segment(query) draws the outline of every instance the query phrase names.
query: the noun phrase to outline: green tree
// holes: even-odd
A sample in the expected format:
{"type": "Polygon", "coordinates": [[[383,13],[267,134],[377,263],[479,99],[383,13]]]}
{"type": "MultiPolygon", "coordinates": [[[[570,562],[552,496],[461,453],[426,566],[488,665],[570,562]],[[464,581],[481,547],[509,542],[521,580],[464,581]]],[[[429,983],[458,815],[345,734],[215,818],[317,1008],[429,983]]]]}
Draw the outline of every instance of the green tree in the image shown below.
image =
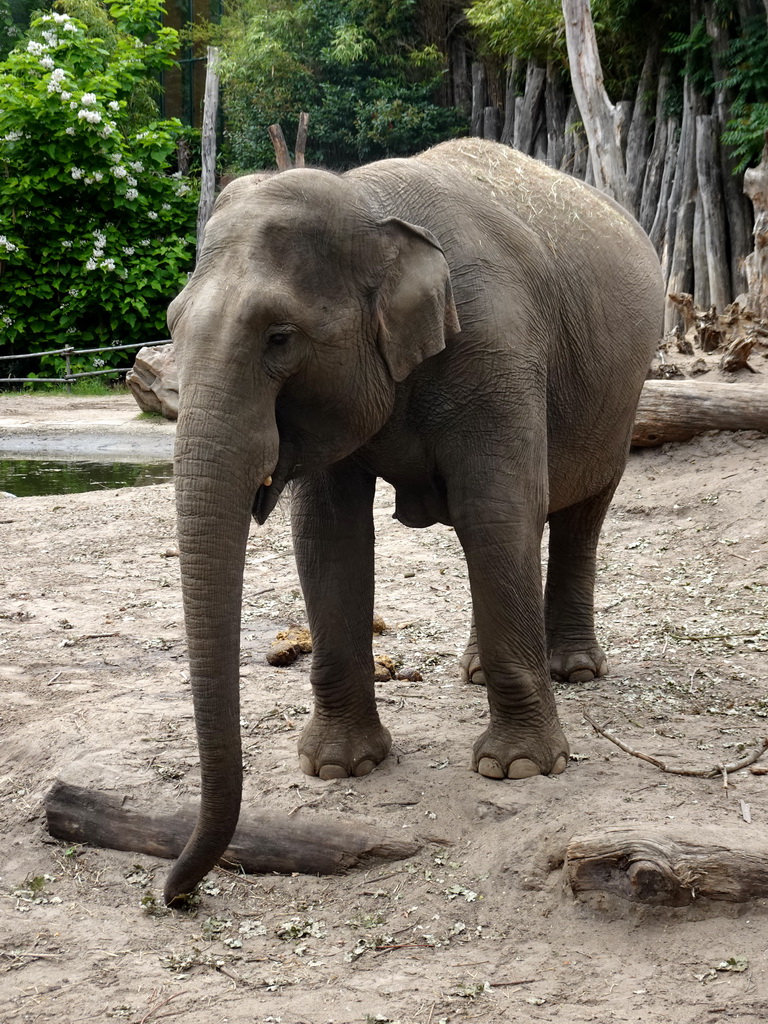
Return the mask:
{"type": "Polygon", "coordinates": [[[446,70],[446,58],[435,45],[412,41],[418,34],[417,4],[410,0],[236,0],[223,19],[218,39],[225,52],[222,68],[229,159],[239,170],[273,165],[274,159],[266,127],[279,121],[290,139],[295,131],[300,110],[311,115],[307,160],[340,169],[372,159],[409,154],[467,129],[459,113],[436,103],[436,95],[446,70]]]}
{"type": "MultiPolygon", "coordinates": [[[[145,82],[171,63],[177,44],[176,32],[162,27],[163,0],[108,1],[109,32],[93,35],[84,21],[56,11],[36,20],[25,38],[0,66],[0,259],[0,327],[5,352],[40,350],[70,344],[87,347],[163,337],[166,303],[184,282],[194,255],[196,202],[194,183],[171,173],[180,123],[146,119],[152,116],[151,105],[142,120],[130,106],[145,82]]],[[[95,364],[118,365],[127,358],[121,353],[107,353],[95,364]]],[[[46,375],[62,369],[62,360],[49,362],[46,375]]],[[[90,358],[76,369],[91,368],[90,358]]]]}

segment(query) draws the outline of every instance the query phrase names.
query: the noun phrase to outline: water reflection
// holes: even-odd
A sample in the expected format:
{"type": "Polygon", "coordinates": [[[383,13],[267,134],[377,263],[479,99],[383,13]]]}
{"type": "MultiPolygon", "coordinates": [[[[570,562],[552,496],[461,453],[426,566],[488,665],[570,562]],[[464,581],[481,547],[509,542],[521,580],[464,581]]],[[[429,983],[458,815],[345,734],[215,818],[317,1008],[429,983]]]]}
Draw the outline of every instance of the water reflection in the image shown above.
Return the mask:
{"type": "Polygon", "coordinates": [[[55,494],[75,493],[132,486],[143,486],[166,482],[172,478],[172,462],[140,463],[118,462],[106,462],[0,459],[0,491],[8,492],[18,497],[55,494]]]}

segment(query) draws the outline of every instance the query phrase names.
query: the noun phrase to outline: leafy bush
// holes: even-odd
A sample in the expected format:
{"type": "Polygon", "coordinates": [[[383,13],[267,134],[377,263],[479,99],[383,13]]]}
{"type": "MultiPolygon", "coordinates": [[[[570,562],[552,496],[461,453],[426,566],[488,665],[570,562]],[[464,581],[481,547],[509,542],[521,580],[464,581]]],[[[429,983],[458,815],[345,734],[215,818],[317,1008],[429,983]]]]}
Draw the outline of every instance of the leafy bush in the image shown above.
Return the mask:
{"type": "MultiPolygon", "coordinates": [[[[146,120],[152,109],[144,103],[144,119],[137,117],[135,97],[146,93],[145,83],[171,64],[178,34],[161,26],[163,0],[108,0],[111,34],[94,35],[83,20],[53,12],[34,21],[28,34],[0,66],[0,329],[5,353],[41,350],[72,344],[84,348],[163,337],[166,304],[183,282],[194,258],[196,201],[193,183],[170,173],[181,124],[176,121],[146,120]]],[[[107,352],[94,365],[121,365],[125,354],[107,352]]],[[[48,356],[46,376],[63,369],[63,360],[48,356]]],[[[88,358],[72,369],[92,368],[88,358]]]]}
{"type": "Polygon", "coordinates": [[[408,42],[418,37],[418,9],[411,0],[237,0],[223,20],[218,40],[226,51],[222,66],[229,158],[238,170],[274,165],[274,156],[266,128],[279,121],[289,139],[294,137],[300,110],[310,114],[307,160],[337,169],[392,155],[407,155],[463,131],[468,127],[457,110],[438,105],[435,98],[445,74],[446,58],[435,45],[408,42]]]}

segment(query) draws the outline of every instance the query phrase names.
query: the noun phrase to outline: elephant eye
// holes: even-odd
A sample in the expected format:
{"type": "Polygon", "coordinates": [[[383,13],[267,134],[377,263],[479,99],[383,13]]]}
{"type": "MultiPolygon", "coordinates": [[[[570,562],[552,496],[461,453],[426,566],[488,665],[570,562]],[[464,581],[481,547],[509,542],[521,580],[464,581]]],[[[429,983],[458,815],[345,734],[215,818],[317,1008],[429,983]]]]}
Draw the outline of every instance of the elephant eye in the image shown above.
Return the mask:
{"type": "Polygon", "coordinates": [[[283,347],[288,344],[294,332],[292,328],[288,326],[276,326],[269,329],[266,333],[266,340],[268,345],[273,348],[278,348],[283,347]]]}

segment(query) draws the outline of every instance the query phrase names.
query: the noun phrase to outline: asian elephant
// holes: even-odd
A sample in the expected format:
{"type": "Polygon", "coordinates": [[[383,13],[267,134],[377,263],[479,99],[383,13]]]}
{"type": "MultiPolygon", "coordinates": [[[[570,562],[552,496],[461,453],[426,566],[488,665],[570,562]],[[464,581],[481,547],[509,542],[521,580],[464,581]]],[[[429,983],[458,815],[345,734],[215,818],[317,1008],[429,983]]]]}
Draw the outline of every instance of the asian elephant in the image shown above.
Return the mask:
{"type": "Polygon", "coordinates": [[[663,286],[655,252],[637,224],[606,196],[503,145],[466,138],[444,143],[414,158],[386,160],[340,174],[307,168],[236,179],[219,196],[195,272],[168,312],[179,365],[180,399],[175,465],[182,582],[202,780],[199,823],[166,882],[168,903],[190,892],[226,849],[238,821],[242,777],[239,720],[239,651],[242,580],[250,516],[263,525],[290,480],[295,551],[313,639],[314,712],[298,743],[301,769],[325,779],[367,774],[386,757],[392,741],[375,708],[371,641],[374,586],[373,496],[377,476],[395,486],[397,519],[413,528],[441,522],[454,528],[466,555],[474,613],[463,676],[487,683],[490,723],[473,747],[472,767],[485,777],[518,779],[565,770],[569,748],[557,717],[550,675],[579,682],[608,670],[592,624],[596,544],[604,516],[625,465],[635,407],[662,326],[663,286]],[[547,586],[542,590],[539,543],[550,522],[547,586]]]}

